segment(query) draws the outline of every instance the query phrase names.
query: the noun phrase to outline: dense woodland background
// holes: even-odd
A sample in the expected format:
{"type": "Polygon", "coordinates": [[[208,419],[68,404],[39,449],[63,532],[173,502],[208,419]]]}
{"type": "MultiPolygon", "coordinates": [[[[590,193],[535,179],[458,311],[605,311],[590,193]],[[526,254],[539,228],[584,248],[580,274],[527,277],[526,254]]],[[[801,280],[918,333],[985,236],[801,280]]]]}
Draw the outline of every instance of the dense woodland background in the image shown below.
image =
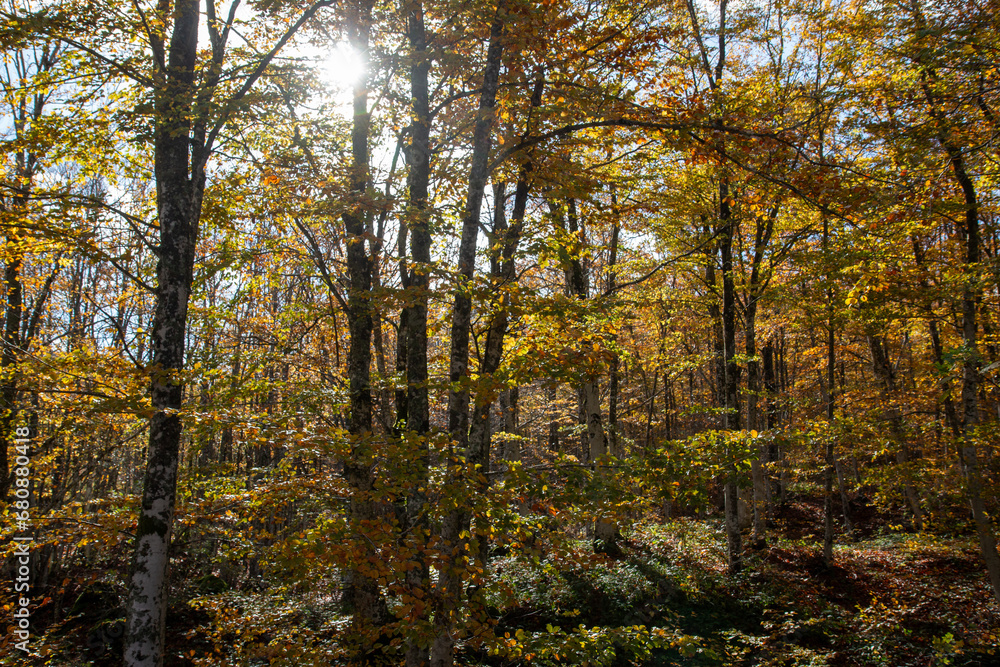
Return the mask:
{"type": "MultiPolygon", "coordinates": [[[[990,0],[490,1],[263,0],[216,7],[213,0],[3,0],[0,219],[4,289],[0,392],[0,483],[7,581],[14,580],[14,535],[32,536],[30,655],[4,635],[4,665],[130,665],[990,665],[1000,642],[1000,564],[994,539],[1000,507],[1000,243],[997,134],[1000,109],[1000,6],[990,0]]],[[[13,627],[14,587],[4,583],[4,623],[13,627]]]]}

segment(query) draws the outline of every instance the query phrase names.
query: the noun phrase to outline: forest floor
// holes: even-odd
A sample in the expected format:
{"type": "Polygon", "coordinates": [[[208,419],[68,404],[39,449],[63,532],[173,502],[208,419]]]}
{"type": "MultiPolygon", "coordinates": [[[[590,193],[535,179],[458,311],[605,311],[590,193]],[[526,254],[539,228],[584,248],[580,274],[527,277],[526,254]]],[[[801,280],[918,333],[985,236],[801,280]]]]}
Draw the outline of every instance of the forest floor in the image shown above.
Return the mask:
{"type": "MultiPolygon", "coordinates": [[[[543,538],[530,554],[495,559],[483,600],[499,637],[513,648],[505,655],[487,655],[468,646],[459,652],[459,665],[619,665],[822,666],[1000,666],[1000,609],[993,599],[973,536],[906,532],[903,517],[880,514],[861,495],[852,502],[853,538],[838,534],[833,566],[825,566],[822,557],[822,501],[802,495],[782,506],[771,523],[767,546],[748,548],[744,572],[731,578],[725,571],[725,540],[720,518],[683,518],[631,526],[615,559],[594,554],[585,541],[548,545],[543,538]]],[[[307,588],[244,586],[231,590],[206,590],[203,584],[175,590],[168,628],[169,667],[232,665],[337,665],[335,643],[324,639],[345,623],[335,597],[307,588]]],[[[11,651],[0,661],[2,665],[113,666],[119,641],[111,624],[115,614],[93,610],[121,605],[121,587],[105,584],[84,589],[69,585],[59,623],[37,640],[38,660],[25,662],[11,651]]]]}
{"type": "Polygon", "coordinates": [[[581,611],[571,621],[591,626],[642,625],[672,625],[685,634],[670,650],[654,650],[642,659],[622,657],[610,664],[784,666],[801,665],[914,667],[936,665],[1000,666],[1000,608],[995,602],[972,534],[950,536],[905,532],[902,517],[881,514],[860,496],[852,502],[853,535],[837,534],[833,565],[827,566],[822,558],[823,506],[821,498],[799,498],[781,507],[771,525],[768,545],[748,550],[744,571],[733,578],[725,573],[725,539],[720,520],[677,519],[665,524],[636,526],[618,559],[594,563],[586,573],[579,568],[540,568],[543,580],[517,581],[517,589],[528,592],[517,611],[509,612],[501,623],[541,631],[569,609],[581,611]]]}

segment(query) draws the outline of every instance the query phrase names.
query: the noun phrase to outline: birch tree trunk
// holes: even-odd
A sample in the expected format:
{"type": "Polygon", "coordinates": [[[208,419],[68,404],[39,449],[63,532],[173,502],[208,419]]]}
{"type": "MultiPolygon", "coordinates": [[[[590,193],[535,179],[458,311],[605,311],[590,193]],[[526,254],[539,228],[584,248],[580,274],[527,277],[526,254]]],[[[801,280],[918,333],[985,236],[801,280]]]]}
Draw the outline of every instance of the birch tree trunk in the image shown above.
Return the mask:
{"type": "Polygon", "coordinates": [[[161,32],[148,32],[153,62],[152,82],[156,120],[153,136],[153,156],[159,231],[159,245],[154,312],[151,333],[150,397],[153,414],[150,420],[146,467],[130,571],[124,661],[127,667],[159,667],[163,662],[170,543],[176,498],[179,447],[182,433],[181,411],[184,386],[180,376],[184,363],[188,306],[193,280],[194,262],[205,182],[205,168],[214,138],[226,123],[236,104],[247,95],[275,55],[299,28],[332,0],[319,0],[306,9],[247,76],[240,88],[225,100],[212,100],[219,84],[227,42],[236,8],[225,21],[216,20],[214,1],[205,3],[206,28],[211,44],[203,81],[195,85],[201,0],[177,0],[168,21],[171,29],[169,44],[165,44],[161,32]],[[219,111],[210,128],[207,114],[219,111]]]}
{"type": "Polygon", "coordinates": [[[191,116],[199,18],[199,0],[179,0],[176,5],[166,70],[159,72],[156,94],[157,121],[154,151],[160,245],[151,346],[152,362],[150,390],[153,415],[150,421],[147,461],[129,583],[129,602],[124,656],[127,667],[157,667],[162,664],[167,600],[169,550],[176,498],[178,455],[182,429],[180,414],[184,387],[179,375],[184,363],[186,326],[205,173],[197,168],[191,176],[191,116]]]}

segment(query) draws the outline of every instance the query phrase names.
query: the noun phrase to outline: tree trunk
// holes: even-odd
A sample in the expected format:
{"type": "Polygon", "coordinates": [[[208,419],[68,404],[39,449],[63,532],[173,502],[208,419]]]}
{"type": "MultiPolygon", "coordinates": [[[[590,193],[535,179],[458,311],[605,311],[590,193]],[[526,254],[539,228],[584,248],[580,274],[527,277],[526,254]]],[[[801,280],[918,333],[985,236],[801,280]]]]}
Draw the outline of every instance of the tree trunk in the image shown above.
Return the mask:
{"type": "MultiPolygon", "coordinates": [[[[349,206],[342,216],[346,233],[347,270],[349,282],[347,314],[349,336],[348,375],[350,409],[348,421],[348,431],[352,440],[350,453],[344,464],[344,475],[351,488],[350,519],[360,550],[361,563],[349,572],[343,600],[353,613],[349,650],[355,659],[362,663],[373,655],[375,641],[388,617],[388,612],[378,584],[377,565],[379,559],[373,540],[365,534],[376,519],[377,502],[373,497],[375,482],[375,457],[372,428],[373,400],[371,384],[372,344],[374,325],[372,310],[373,259],[365,242],[370,212],[363,202],[369,183],[369,146],[370,124],[368,109],[368,81],[363,79],[355,83],[353,91],[352,162],[350,174],[349,206]]],[[[353,11],[348,24],[348,39],[356,53],[366,56],[369,45],[372,3],[363,0],[353,11]]]]}
{"type": "MultiPolygon", "coordinates": [[[[829,428],[833,428],[836,398],[835,375],[836,368],[834,314],[834,287],[829,272],[833,270],[829,265],[829,219],[823,215],[823,226],[822,249],[828,272],[826,279],[827,315],[826,331],[827,365],[824,385],[825,389],[826,415],[829,428]]],[[[833,541],[834,537],[833,514],[833,479],[835,467],[835,436],[830,432],[827,438],[825,456],[826,468],[824,474],[824,561],[828,567],[833,563],[833,541]]],[[[848,509],[845,504],[844,509],[845,517],[848,509]]]]}
{"type": "MultiPolygon", "coordinates": [[[[470,395],[467,387],[471,330],[472,298],[467,288],[472,283],[482,202],[489,173],[489,157],[492,141],[492,131],[503,49],[506,15],[504,0],[500,0],[491,27],[478,112],[474,130],[470,172],[458,257],[458,286],[455,292],[452,316],[449,374],[452,389],[449,393],[448,410],[448,430],[455,449],[450,456],[460,453],[480,455],[469,450],[470,395]]],[[[459,508],[445,516],[441,530],[443,560],[435,612],[435,637],[430,654],[430,667],[450,667],[453,663],[454,634],[453,629],[462,589],[464,562],[461,534],[468,521],[468,514],[459,508]]]]}
{"type": "MultiPolygon", "coordinates": [[[[715,257],[719,243],[706,245],[705,258],[705,281],[709,296],[708,311],[712,329],[714,372],[709,375],[712,383],[712,394],[714,405],[723,406],[725,401],[725,396],[724,392],[726,371],[725,360],[725,346],[723,332],[722,315],[717,298],[717,281],[715,257]]],[[[709,237],[709,230],[706,224],[705,235],[709,237]]]]}
{"type": "MultiPolygon", "coordinates": [[[[621,456],[618,433],[619,368],[621,363],[618,354],[613,352],[609,370],[609,400],[608,429],[609,451],[611,455],[616,457],[621,456]]],[[[617,193],[613,188],[611,196],[613,223],[608,262],[608,280],[607,293],[610,295],[614,293],[616,286],[616,269],[620,230],[620,212],[618,206],[617,193]]],[[[653,411],[655,403],[655,390],[650,402],[650,416],[653,411]]]]}
{"type": "Polygon", "coordinates": [[[18,371],[17,373],[18,352],[21,348],[20,329],[22,310],[23,292],[20,273],[23,265],[23,256],[20,249],[23,240],[16,229],[7,234],[7,245],[12,248],[12,256],[6,263],[4,271],[4,284],[6,291],[6,304],[4,312],[3,347],[0,357],[0,499],[7,500],[11,479],[8,452],[13,445],[14,435],[14,423],[17,417],[18,371]]]}
{"type": "MultiPolygon", "coordinates": [[[[755,335],[756,301],[752,288],[746,311],[745,347],[747,359],[747,429],[753,431],[759,428],[758,404],[760,388],[755,335]]],[[[763,547],[766,542],[766,500],[765,481],[763,469],[763,446],[754,446],[751,468],[753,501],[753,532],[754,542],[757,548],[763,547]]]]}
{"type": "Polygon", "coordinates": [[[842,512],[844,520],[844,524],[845,532],[849,534],[853,533],[853,525],[850,516],[850,510],[849,501],[843,467],[838,457],[834,461],[835,470],[842,504],[842,512]]]}
{"type": "MultiPolygon", "coordinates": [[[[775,204],[769,211],[769,215],[756,221],[754,243],[754,253],[752,261],[745,316],[745,348],[747,360],[747,430],[756,430],[760,428],[759,412],[760,378],[756,344],[756,318],[758,305],[765,282],[761,275],[761,268],[765,251],[773,232],[773,226],[779,210],[779,205],[775,204]]],[[[766,482],[763,468],[764,446],[757,446],[754,451],[751,468],[753,491],[753,527],[754,541],[758,548],[762,547],[766,540],[766,482]]]]}
{"type": "MultiPolygon", "coordinates": [[[[776,426],[778,413],[775,397],[777,390],[777,383],[775,371],[775,352],[772,338],[768,339],[762,351],[762,367],[766,410],[765,429],[770,430],[776,426]]],[[[766,461],[769,470],[765,472],[768,501],[773,505],[774,496],[778,494],[777,479],[770,472],[772,464],[777,463],[779,453],[777,444],[769,443],[766,449],[766,461]]]]}
{"type": "MultiPolygon", "coordinates": [[[[931,117],[939,124],[937,140],[947,155],[950,165],[963,194],[965,208],[964,225],[957,225],[965,243],[965,272],[962,299],[962,336],[963,348],[961,414],[962,432],[961,459],[967,473],[967,492],[974,521],[976,525],[982,555],[996,600],[1000,603],[1000,562],[991,521],[986,513],[982,493],[982,480],[979,468],[975,429],[979,420],[978,405],[979,371],[980,357],[977,347],[977,306],[979,299],[980,257],[981,253],[978,203],[975,185],[966,168],[965,151],[953,143],[949,135],[949,123],[931,86],[939,82],[935,68],[928,63],[922,63],[921,84],[931,117]]],[[[917,29],[923,29],[926,23],[918,5],[914,5],[917,29]]]]}
{"type": "Polygon", "coordinates": [[[555,406],[558,396],[558,387],[553,381],[545,389],[546,397],[548,401],[547,409],[550,414],[550,419],[548,423],[547,444],[549,450],[553,452],[558,452],[560,448],[559,443],[559,425],[555,406]]]}
{"type": "MultiPolygon", "coordinates": [[[[425,513],[426,497],[425,490],[429,472],[429,447],[426,437],[430,429],[428,374],[428,294],[432,239],[429,224],[430,141],[431,117],[428,79],[431,65],[421,0],[415,0],[407,5],[407,27],[410,52],[410,82],[412,106],[411,142],[408,148],[408,201],[410,213],[407,223],[411,233],[410,251],[411,263],[406,284],[412,298],[405,312],[406,394],[406,431],[415,437],[416,447],[412,472],[413,483],[406,504],[406,525],[401,527],[408,532],[411,547],[417,556],[405,576],[407,592],[416,609],[412,623],[419,624],[426,621],[431,590],[429,567],[425,555],[429,534],[425,513]]],[[[406,641],[405,660],[406,667],[421,667],[429,661],[429,644],[417,636],[409,636],[406,641]]]]}
{"type": "Polygon", "coordinates": [[[910,480],[909,462],[912,458],[906,440],[901,413],[897,405],[896,380],[888,354],[885,339],[873,333],[869,333],[868,338],[869,346],[872,356],[873,372],[885,397],[889,402],[886,412],[891,437],[896,446],[896,458],[904,476],[903,487],[904,495],[912,511],[915,530],[922,530],[923,519],[919,495],[910,480]]]}
{"type": "MultiPolygon", "coordinates": [[[[942,401],[948,426],[956,438],[961,436],[962,430],[961,422],[957,414],[951,392],[951,382],[946,378],[941,381],[942,401]]],[[[931,350],[935,364],[941,368],[944,363],[944,356],[938,324],[933,308],[933,304],[927,302],[925,309],[928,320],[928,330],[931,341],[931,350]]],[[[919,239],[914,234],[911,238],[915,262],[918,268],[923,269],[925,264],[925,252],[920,243],[919,239]]],[[[926,293],[930,292],[930,285],[925,276],[921,275],[920,284],[921,290],[926,293]]]]}
{"type": "Polygon", "coordinates": [[[178,374],[184,363],[186,325],[204,181],[203,165],[190,175],[189,151],[196,155],[200,146],[192,147],[190,113],[193,96],[199,14],[199,0],[181,0],[176,4],[167,70],[158,74],[160,83],[156,91],[157,126],[155,132],[154,158],[160,238],[160,247],[151,345],[153,360],[150,382],[151,403],[154,413],[150,421],[146,468],[131,568],[127,629],[124,656],[127,667],[157,667],[162,664],[167,600],[169,549],[176,496],[178,456],[182,427],[179,411],[182,406],[183,384],[178,374]]]}
{"type": "MultiPolygon", "coordinates": [[[[180,375],[184,361],[187,316],[205,180],[205,170],[212,142],[233,108],[251,89],[265,68],[259,67],[245,81],[243,86],[222,104],[212,104],[223,64],[229,23],[223,35],[214,16],[214,3],[206,4],[207,28],[211,43],[211,61],[200,89],[195,84],[200,16],[199,0],[180,0],[173,5],[170,44],[166,48],[157,30],[148,33],[153,54],[152,77],[156,125],[153,132],[154,169],[160,238],[151,339],[150,393],[153,415],[150,420],[147,464],[131,566],[124,661],[128,667],[150,667],[162,665],[167,595],[168,553],[175,505],[183,387],[180,375]],[[221,109],[211,133],[208,129],[208,113],[221,109]]],[[[320,1],[306,10],[265,58],[269,61],[292,34],[324,5],[320,1]]]]}
{"type": "Polygon", "coordinates": [[[962,457],[967,474],[968,494],[972,514],[977,530],[981,551],[996,600],[1000,604],[1000,562],[991,521],[987,513],[982,495],[983,480],[979,466],[975,431],[979,420],[978,405],[979,362],[980,358],[977,348],[977,306],[979,286],[980,238],[977,195],[974,184],[966,171],[962,152],[942,138],[941,143],[948,154],[951,165],[963,192],[966,208],[964,237],[966,243],[965,266],[966,275],[962,298],[962,337],[964,352],[962,390],[962,457]]]}
{"type": "MultiPolygon", "coordinates": [[[[585,427],[583,437],[585,446],[583,453],[595,471],[609,452],[603,422],[598,379],[595,375],[583,379],[578,389],[581,424],[585,427]]],[[[586,268],[580,258],[580,254],[563,249],[559,252],[563,263],[567,294],[585,301],[590,295],[590,287],[586,268]]],[[[550,204],[556,223],[576,238],[581,245],[587,242],[578,218],[575,200],[570,199],[565,211],[555,203],[550,204]]],[[[614,522],[601,519],[596,522],[594,528],[594,546],[597,551],[613,554],[617,552],[618,527],[614,522]]]]}
{"type": "MultiPolygon", "coordinates": [[[[722,175],[719,188],[719,208],[720,216],[719,243],[723,283],[723,297],[722,316],[725,363],[724,390],[724,428],[730,432],[740,430],[741,414],[738,392],[740,373],[740,368],[736,360],[736,305],[733,272],[733,238],[735,231],[735,220],[731,212],[728,175],[722,175]]],[[[742,536],[739,523],[739,493],[735,463],[729,468],[725,488],[725,509],[727,540],[728,572],[733,576],[742,570],[742,536]]]]}

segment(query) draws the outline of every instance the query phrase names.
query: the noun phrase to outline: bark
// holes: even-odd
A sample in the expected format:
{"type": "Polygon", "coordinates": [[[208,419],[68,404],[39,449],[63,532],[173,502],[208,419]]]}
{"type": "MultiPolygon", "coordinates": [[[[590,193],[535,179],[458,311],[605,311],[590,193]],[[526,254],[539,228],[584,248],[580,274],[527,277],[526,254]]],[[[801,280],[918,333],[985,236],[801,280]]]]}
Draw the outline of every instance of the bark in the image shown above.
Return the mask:
{"type": "MultiPolygon", "coordinates": [[[[728,431],[740,431],[741,412],[738,393],[740,374],[740,368],[736,361],[736,305],[733,272],[733,239],[735,231],[735,222],[730,205],[728,175],[722,175],[719,188],[720,210],[719,247],[723,277],[723,294],[722,319],[724,354],[724,428],[728,431]]],[[[730,468],[725,487],[725,509],[727,540],[728,571],[732,576],[742,570],[742,536],[739,523],[739,491],[736,476],[736,468],[734,463],[730,468]]]]}
{"type": "MultiPolygon", "coordinates": [[[[614,456],[621,456],[618,438],[619,367],[620,363],[618,353],[613,353],[609,370],[609,401],[608,424],[609,451],[614,456]]],[[[611,196],[613,223],[608,262],[608,279],[607,294],[613,294],[616,288],[616,270],[620,228],[620,212],[618,206],[617,193],[613,188],[611,196]]],[[[655,390],[650,400],[650,415],[652,414],[655,401],[655,390]]]]}
{"type": "MultiPolygon", "coordinates": [[[[724,393],[726,369],[725,364],[725,346],[724,342],[721,310],[716,296],[717,292],[716,257],[718,242],[706,247],[705,282],[710,295],[708,310],[712,327],[714,355],[713,354],[714,371],[711,375],[713,400],[716,405],[723,406],[725,400],[724,393]]],[[[709,231],[706,225],[705,233],[707,237],[709,231]]]]}
{"type": "MultiPolygon", "coordinates": [[[[238,387],[241,381],[242,371],[242,331],[238,325],[235,334],[236,347],[233,354],[229,386],[231,396],[235,396],[238,387]]],[[[222,427],[219,450],[219,460],[223,463],[230,463],[234,461],[233,445],[234,441],[232,424],[227,420],[222,427]]]]}
{"type": "Polygon", "coordinates": [[[151,350],[153,359],[150,382],[151,403],[155,412],[150,421],[147,461],[130,576],[127,629],[124,657],[128,667],[149,667],[162,665],[167,598],[169,549],[176,496],[178,455],[182,426],[179,414],[182,405],[183,385],[177,373],[183,368],[188,304],[193,278],[193,267],[204,182],[203,171],[190,175],[191,126],[189,118],[193,96],[199,13],[199,0],[182,0],[176,4],[167,70],[159,74],[161,82],[156,92],[157,126],[155,132],[154,158],[160,238],[151,350]]]}
{"type": "MultiPolygon", "coordinates": [[[[500,1],[491,26],[478,111],[474,129],[470,172],[458,256],[458,273],[452,315],[449,379],[451,384],[448,405],[448,429],[454,448],[474,457],[483,453],[469,451],[470,395],[468,387],[472,305],[470,289],[473,276],[482,202],[489,173],[489,161],[505,29],[507,18],[504,1],[500,1]]],[[[443,558],[438,594],[435,604],[435,637],[430,653],[430,667],[448,667],[453,664],[454,624],[462,589],[464,564],[463,545],[460,535],[468,521],[467,514],[459,508],[445,517],[441,531],[443,558]]]]}
{"type": "MultiPolygon", "coordinates": [[[[921,85],[930,115],[938,124],[938,141],[948,158],[949,164],[963,194],[965,209],[964,222],[958,227],[965,243],[965,277],[962,295],[962,332],[963,352],[961,406],[962,444],[960,449],[962,462],[967,473],[967,493],[980,544],[981,554],[984,560],[995,598],[1000,603],[1000,556],[997,551],[992,523],[986,512],[982,492],[982,477],[979,469],[975,430],[979,420],[978,398],[980,357],[977,347],[977,308],[981,289],[979,285],[981,252],[979,206],[975,184],[967,169],[964,150],[954,142],[949,130],[951,125],[935,92],[935,88],[940,82],[933,64],[926,62],[927,54],[922,52],[917,60],[922,64],[921,85]]],[[[917,29],[925,29],[926,21],[918,4],[913,4],[917,29]]]]}
{"type": "Polygon", "coordinates": [[[890,436],[896,447],[896,462],[901,466],[904,477],[903,486],[904,495],[913,515],[914,529],[921,530],[923,522],[923,514],[920,504],[920,497],[910,481],[909,463],[912,455],[907,444],[902,415],[897,404],[897,387],[895,374],[888,356],[885,340],[880,336],[869,332],[868,340],[872,358],[873,371],[884,398],[888,404],[884,411],[889,425],[890,436]]]}
{"type": "MultiPolygon", "coordinates": [[[[941,381],[942,401],[948,426],[956,438],[961,436],[962,426],[953,401],[950,382],[947,378],[941,381]]],[[[944,362],[944,354],[937,320],[933,310],[933,305],[929,303],[924,307],[928,320],[928,330],[931,341],[931,350],[935,364],[940,368],[944,362]]],[[[918,268],[923,268],[925,264],[925,252],[916,236],[911,237],[915,262],[918,268]]],[[[921,290],[926,293],[930,291],[930,285],[926,277],[921,275],[920,284],[921,290]]]]}
{"type": "MultiPolygon", "coordinates": [[[[558,204],[549,201],[550,208],[554,214],[554,219],[563,231],[568,233],[572,247],[560,249],[560,257],[563,264],[566,294],[579,299],[588,299],[590,292],[589,276],[584,262],[580,257],[580,250],[586,242],[585,234],[579,223],[575,199],[570,198],[564,208],[558,204]]],[[[585,381],[577,387],[578,415],[578,424],[584,428],[580,436],[581,460],[592,461],[590,449],[589,422],[586,399],[585,381]]]]}
{"type": "MultiPolygon", "coordinates": [[[[834,315],[834,296],[832,279],[827,277],[828,284],[826,289],[827,305],[826,341],[827,363],[824,387],[827,422],[832,427],[834,420],[836,396],[835,377],[836,361],[834,315]]],[[[829,566],[833,561],[833,540],[834,536],[833,515],[833,477],[836,466],[835,453],[835,437],[830,433],[827,440],[825,455],[826,468],[824,472],[825,495],[824,500],[824,562],[829,566]]],[[[829,259],[829,222],[826,216],[823,217],[823,227],[822,248],[825,260],[829,259]]],[[[843,510],[846,518],[848,509],[845,503],[843,510]]]]}
{"type": "MultiPolygon", "coordinates": [[[[14,425],[18,411],[17,401],[18,385],[17,365],[21,348],[20,329],[22,314],[23,289],[20,276],[23,263],[22,254],[15,249],[6,264],[4,272],[4,283],[6,294],[6,303],[4,311],[3,348],[0,354],[0,439],[0,499],[7,500],[11,479],[8,452],[13,443],[14,425]]],[[[16,229],[7,235],[7,246],[16,249],[21,245],[22,238],[16,229]]]]}
{"type": "Polygon", "coordinates": [[[548,402],[548,409],[551,415],[548,425],[547,442],[548,449],[553,452],[557,452],[560,450],[559,443],[559,425],[556,417],[555,406],[557,399],[557,384],[551,383],[545,389],[548,402]]]}
{"type": "Polygon", "coordinates": [[[608,454],[607,440],[603,426],[599,384],[595,381],[583,383],[583,392],[585,409],[587,417],[587,431],[589,450],[590,461],[596,463],[608,454]]]}
{"type": "MultiPolygon", "coordinates": [[[[761,274],[764,252],[771,238],[774,223],[779,207],[775,205],[770,211],[768,217],[757,219],[754,241],[754,253],[752,261],[745,314],[745,349],[747,360],[747,430],[757,430],[760,426],[759,414],[760,377],[756,343],[756,317],[758,304],[761,298],[765,282],[761,274]]],[[[766,482],[763,467],[764,447],[757,447],[751,466],[753,489],[753,529],[754,541],[758,547],[764,546],[766,538],[766,482]]]]}
{"type": "MultiPolygon", "coordinates": [[[[765,366],[765,385],[768,389],[769,397],[768,422],[770,428],[777,426],[786,415],[780,408],[775,396],[784,395],[787,391],[787,367],[784,352],[785,345],[784,330],[779,328],[777,340],[770,339],[768,349],[774,353],[765,357],[772,356],[770,383],[767,379],[768,373],[765,366]]],[[[786,501],[787,483],[787,462],[786,458],[778,445],[771,445],[769,449],[769,460],[773,463],[779,463],[778,472],[773,480],[771,492],[773,501],[774,494],[778,496],[780,505],[784,506],[786,501]]]]}
{"type": "MultiPolygon", "coordinates": [[[[376,639],[388,617],[388,612],[378,584],[377,569],[378,557],[374,543],[366,533],[376,519],[377,502],[373,496],[375,483],[372,423],[373,419],[373,400],[371,383],[372,345],[374,326],[371,298],[374,262],[365,240],[372,212],[363,201],[369,185],[369,146],[370,124],[368,109],[368,81],[362,80],[354,85],[353,96],[352,159],[349,190],[350,206],[343,214],[349,286],[346,312],[349,335],[348,364],[349,406],[348,431],[352,440],[350,454],[344,464],[344,475],[352,491],[349,509],[351,522],[361,548],[362,565],[349,572],[343,600],[353,613],[349,650],[359,663],[372,658],[376,639]]],[[[348,38],[355,52],[366,56],[369,46],[372,3],[361,2],[348,23],[348,38]]]]}
{"type": "Polygon", "coordinates": [[[845,532],[849,534],[853,532],[853,525],[850,516],[850,509],[849,500],[843,468],[839,458],[834,460],[835,471],[837,478],[842,506],[842,510],[844,521],[845,532]]]}
{"type": "MultiPolygon", "coordinates": [[[[215,462],[216,458],[216,453],[215,424],[208,424],[205,431],[198,455],[198,466],[205,468],[215,462]]],[[[214,400],[211,383],[206,380],[200,384],[199,393],[199,407],[203,414],[208,414],[211,410],[214,400]]]]}
{"type": "MultiPolygon", "coordinates": [[[[589,449],[589,455],[592,467],[596,470],[608,455],[608,444],[603,425],[599,387],[596,381],[590,381],[583,384],[582,388],[585,410],[587,417],[587,433],[589,449]]],[[[617,542],[619,533],[617,523],[607,519],[599,519],[595,522],[594,531],[594,548],[596,552],[612,555],[617,554],[619,550],[617,542]]]]}
{"type": "MultiPolygon", "coordinates": [[[[408,324],[410,309],[405,307],[400,311],[397,332],[395,358],[395,371],[398,377],[405,378],[407,369],[406,363],[408,355],[407,345],[408,335],[408,324]]],[[[407,404],[407,392],[405,384],[397,384],[394,393],[394,404],[396,413],[393,431],[398,435],[404,427],[408,421],[407,404]]],[[[405,281],[400,284],[403,290],[408,289],[408,285],[405,281]]]]}
{"type": "MultiPolygon", "coordinates": [[[[379,380],[383,387],[379,390],[378,415],[378,421],[382,426],[385,433],[392,433],[395,419],[392,414],[394,403],[392,390],[387,383],[388,378],[383,323],[383,317],[376,311],[372,315],[373,325],[373,345],[375,352],[375,362],[379,380]]],[[[372,255],[372,288],[376,292],[381,290],[379,274],[380,272],[377,252],[372,255]]]]}
{"type": "MultiPolygon", "coordinates": [[[[515,436],[520,436],[520,420],[519,387],[515,385],[502,394],[500,400],[500,408],[503,413],[504,423],[503,432],[515,436]]],[[[521,448],[519,440],[507,440],[504,447],[503,458],[509,461],[521,461],[521,448]]]]}
{"type": "Polygon", "coordinates": [[[987,513],[982,493],[983,482],[978,460],[975,430],[979,420],[978,407],[979,364],[980,359],[977,347],[977,303],[979,295],[980,247],[979,213],[975,185],[966,170],[962,152],[943,138],[941,142],[947,153],[954,173],[962,189],[966,207],[965,218],[965,269],[967,273],[962,298],[962,338],[964,351],[962,389],[962,458],[967,473],[968,497],[979,540],[981,552],[996,600],[1000,603],[1000,560],[991,521],[987,513]]]}
{"type": "Polygon", "coordinates": [[[306,10],[236,92],[222,104],[211,104],[218,84],[231,24],[215,20],[213,2],[206,5],[207,30],[211,44],[211,59],[200,88],[195,86],[200,0],[179,0],[173,7],[171,36],[168,47],[152,32],[154,107],[157,121],[153,133],[154,170],[160,239],[151,338],[150,395],[153,414],[150,420],[147,462],[130,571],[124,662],[129,667],[152,667],[162,665],[167,595],[168,554],[176,495],[178,455],[182,426],[180,416],[184,388],[179,376],[184,364],[186,325],[207,160],[214,140],[237,103],[249,92],[270,60],[293,33],[326,3],[322,0],[306,10]],[[223,109],[209,132],[207,115],[212,109],[223,109]]]}
{"type": "MultiPolygon", "coordinates": [[[[584,439],[585,448],[583,453],[595,471],[608,454],[608,446],[602,415],[598,378],[592,375],[583,379],[578,390],[581,423],[585,426],[584,439]]],[[[586,269],[579,253],[565,250],[560,253],[563,262],[567,293],[577,299],[586,300],[590,295],[589,282],[586,269]]],[[[596,522],[594,528],[594,546],[596,551],[612,554],[617,552],[618,527],[615,522],[602,519],[596,522]]],[[[581,246],[585,241],[583,231],[577,216],[575,201],[570,199],[565,211],[558,205],[550,202],[556,224],[567,230],[571,236],[579,239],[581,246]]]]}
{"type": "MultiPolygon", "coordinates": [[[[405,313],[406,392],[405,411],[407,433],[416,440],[412,473],[413,483],[406,503],[405,526],[417,557],[405,576],[407,594],[424,605],[430,596],[430,575],[426,557],[422,558],[429,535],[425,514],[426,496],[425,489],[429,467],[429,448],[426,437],[430,428],[428,374],[428,294],[432,239],[429,225],[430,137],[431,121],[429,89],[428,81],[431,63],[425,29],[422,2],[417,0],[407,5],[407,28],[410,53],[410,86],[412,103],[411,140],[408,150],[408,225],[411,237],[410,250],[411,263],[406,282],[410,297],[405,313]]],[[[418,636],[407,637],[404,661],[407,667],[419,667],[427,664],[429,657],[429,644],[418,636]]],[[[413,621],[426,622],[428,616],[423,612],[413,621]]]]}
{"type": "MultiPolygon", "coordinates": [[[[652,427],[656,396],[659,391],[659,372],[654,370],[652,376],[652,387],[646,399],[647,406],[644,445],[648,448],[652,447],[652,427]]],[[[616,379],[617,369],[617,359],[612,359],[611,379],[616,379]]],[[[645,380],[645,372],[643,371],[644,380],[643,383],[644,390],[648,383],[645,380]]],[[[611,412],[610,399],[609,401],[609,420],[611,412]]],[[[617,391],[617,386],[614,390],[617,391]]]]}

